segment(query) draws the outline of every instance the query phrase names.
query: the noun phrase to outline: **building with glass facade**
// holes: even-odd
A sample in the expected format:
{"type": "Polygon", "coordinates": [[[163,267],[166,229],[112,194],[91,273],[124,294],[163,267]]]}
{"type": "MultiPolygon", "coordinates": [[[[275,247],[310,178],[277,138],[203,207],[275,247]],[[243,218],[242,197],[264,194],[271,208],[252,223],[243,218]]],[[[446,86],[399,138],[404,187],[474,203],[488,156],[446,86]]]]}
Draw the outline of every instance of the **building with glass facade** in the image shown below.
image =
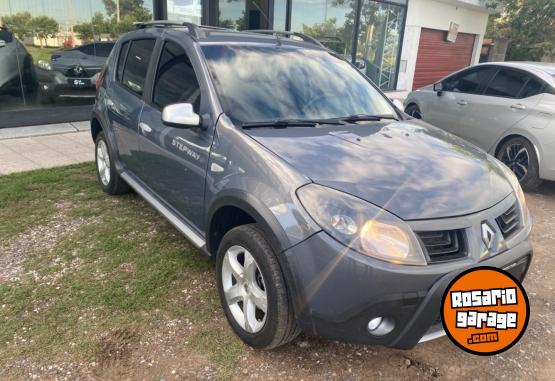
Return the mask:
{"type": "Polygon", "coordinates": [[[134,28],[132,22],[153,19],[166,19],[238,29],[267,29],[296,31],[309,34],[351,61],[384,91],[406,91],[432,83],[448,73],[478,61],[481,45],[487,23],[488,11],[483,0],[123,0],[0,0],[0,127],[10,124],[28,124],[25,119],[46,108],[55,122],[61,119],[80,119],[87,114],[94,99],[94,81],[114,41],[123,33],[134,28]]]}

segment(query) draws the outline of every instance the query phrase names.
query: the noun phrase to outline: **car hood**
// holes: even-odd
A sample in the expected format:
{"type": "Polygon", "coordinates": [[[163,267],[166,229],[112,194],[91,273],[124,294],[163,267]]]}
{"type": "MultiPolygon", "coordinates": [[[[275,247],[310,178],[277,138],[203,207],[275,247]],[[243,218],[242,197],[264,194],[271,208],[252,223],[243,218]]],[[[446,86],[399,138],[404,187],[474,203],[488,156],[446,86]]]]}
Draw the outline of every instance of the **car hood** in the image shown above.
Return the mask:
{"type": "Polygon", "coordinates": [[[420,121],[400,121],[389,123],[358,124],[339,126],[272,128],[260,128],[244,130],[247,134],[310,178],[313,182],[346,192],[383,208],[406,220],[412,220],[451,217],[474,213],[489,208],[502,200],[512,192],[509,182],[497,164],[483,151],[459,138],[420,121]]]}

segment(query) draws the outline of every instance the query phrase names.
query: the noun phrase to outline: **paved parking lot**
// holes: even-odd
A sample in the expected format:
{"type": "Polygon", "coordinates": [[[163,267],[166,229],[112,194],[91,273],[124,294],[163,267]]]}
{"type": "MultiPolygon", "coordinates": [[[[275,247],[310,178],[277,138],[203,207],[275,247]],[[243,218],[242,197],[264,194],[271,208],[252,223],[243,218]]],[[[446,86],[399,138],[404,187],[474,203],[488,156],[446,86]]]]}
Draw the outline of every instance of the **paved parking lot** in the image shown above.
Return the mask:
{"type": "Polygon", "coordinates": [[[69,123],[28,127],[21,127],[5,129],[0,129],[0,175],[23,171],[60,166],[94,160],[94,146],[90,134],[88,121],[69,123]]]}

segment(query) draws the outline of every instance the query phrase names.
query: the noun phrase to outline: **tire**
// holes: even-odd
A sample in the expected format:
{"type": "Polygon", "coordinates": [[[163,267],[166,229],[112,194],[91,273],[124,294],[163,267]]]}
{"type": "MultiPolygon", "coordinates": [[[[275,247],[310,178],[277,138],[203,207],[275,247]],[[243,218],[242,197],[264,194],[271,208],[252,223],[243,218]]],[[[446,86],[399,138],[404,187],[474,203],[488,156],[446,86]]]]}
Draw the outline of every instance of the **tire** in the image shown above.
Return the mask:
{"type": "Polygon", "coordinates": [[[101,131],[97,136],[95,142],[95,159],[97,179],[103,191],[109,194],[114,195],[127,193],[131,190],[128,185],[120,176],[115,169],[112,152],[103,132],[101,131]]]}
{"type": "Polygon", "coordinates": [[[287,290],[282,272],[275,255],[259,227],[255,224],[249,224],[234,228],[225,234],[218,249],[216,269],[217,273],[217,285],[221,303],[228,321],[235,333],[247,344],[254,348],[261,349],[271,349],[285,344],[297,337],[300,331],[296,322],[291,301],[287,290]],[[259,303],[263,298],[261,292],[264,293],[266,303],[259,303]],[[258,307],[266,305],[266,313],[258,307]],[[251,264],[245,267],[245,261],[251,264]]]}
{"type": "Polygon", "coordinates": [[[422,119],[422,115],[421,111],[417,105],[415,104],[409,104],[405,110],[405,113],[417,119],[422,119]]]}
{"type": "Polygon", "coordinates": [[[523,189],[527,191],[534,191],[541,185],[542,181],[539,176],[539,166],[536,151],[534,147],[526,138],[520,137],[515,137],[506,141],[499,149],[497,154],[497,158],[510,168],[517,177],[523,189]]]}
{"type": "Polygon", "coordinates": [[[41,104],[51,104],[55,102],[55,97],[51,94],[48,92],[46,92],[39,87],[38,94],[38,102],[41,104]]]}

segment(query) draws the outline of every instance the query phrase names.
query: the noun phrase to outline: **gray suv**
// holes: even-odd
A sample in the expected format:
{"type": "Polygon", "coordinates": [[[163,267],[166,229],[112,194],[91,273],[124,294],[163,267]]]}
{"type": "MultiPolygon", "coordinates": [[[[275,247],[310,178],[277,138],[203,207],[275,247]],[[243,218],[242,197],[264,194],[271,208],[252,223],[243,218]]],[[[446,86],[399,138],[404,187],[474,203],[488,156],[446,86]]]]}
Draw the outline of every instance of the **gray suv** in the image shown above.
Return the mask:
{"type": "Polygon", "coordinates": [[[511,171],[492,156],[454,136],[401,113],[353,64],[306,36],[290,32],[261,31],[241,32],[194,25],[158,21],[138,24],[138,29],[122,37],[116,44],[99,79],[91,123],[99,183],[108,194],[120,194],[132,188],[162,214],[198,248],[216,261],[217,285],[223,309],[232,328],[243,341],[256,348],[272,348],[291,341],[302,330],[306,335],[407,349],[444,334],[439,313],[443,290],[456,275],[472,266],[491,266],[505,269],[522,280],[531,262],[532,249],[528,241],[532,221],[519,183],[511,171]]]}

